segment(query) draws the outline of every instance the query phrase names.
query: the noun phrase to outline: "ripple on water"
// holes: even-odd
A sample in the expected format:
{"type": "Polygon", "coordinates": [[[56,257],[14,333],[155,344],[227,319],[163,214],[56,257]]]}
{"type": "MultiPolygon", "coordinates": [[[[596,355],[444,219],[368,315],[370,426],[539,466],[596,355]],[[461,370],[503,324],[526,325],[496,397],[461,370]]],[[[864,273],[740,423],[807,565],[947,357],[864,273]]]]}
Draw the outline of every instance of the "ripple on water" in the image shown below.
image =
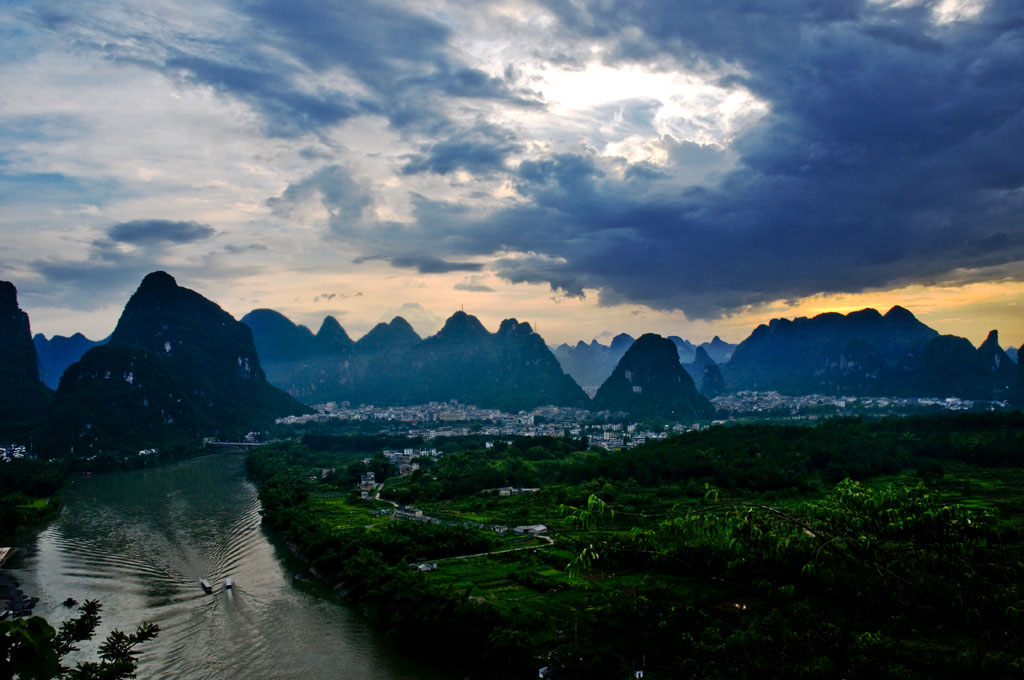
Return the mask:
{"type": "MultiPolygon", "coordinates": [[[[63,514],[26,549],[25,567],[18,576],[26,590],[42,598],[36,612],[54,623],[72,614],[59,603],[66,598],[99,599],[104,606],[99,639],[112,629],[131,630],[144,619],[160,625],[160,636],[145,645],[140,664],[139,678],[245,678],[250,679],[368,678],[374,680],[409,680],[441,677],[394,653],[352,611],[297,590],[260,525],[260,505],[254,488],[245,478],[241,457],[222,455],[202,457],[164,468],[96,476],[75,482],[66,494],[63,514]],[[198,579],[207,578],[215,586],[212,595],[202,592],[198,579]],[[223,579],[229,576],[237,583],[233,591],[223,589],[223,579]]],[[[83,647],[83,654],[95,654],[96,641],[83,647]]]]}

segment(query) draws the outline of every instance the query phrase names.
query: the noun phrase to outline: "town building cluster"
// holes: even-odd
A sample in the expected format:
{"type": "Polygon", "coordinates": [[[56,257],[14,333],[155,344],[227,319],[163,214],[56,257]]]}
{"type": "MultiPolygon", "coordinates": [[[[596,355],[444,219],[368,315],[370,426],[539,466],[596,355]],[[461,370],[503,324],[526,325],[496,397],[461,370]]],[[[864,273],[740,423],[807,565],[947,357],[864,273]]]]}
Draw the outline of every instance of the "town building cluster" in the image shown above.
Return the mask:
{"type": "Polygon", "coordinates": [[[783,395],[775,391],[742,391],[716,397],[711,400],[717,411],[735,416],[756,416],[760,415],[787,416],[843,414],[854,414],[867,412],[882,413],[895,413],[919,411],[923,409],[932,410],[967,411],[980,405],[990,409],[1002,409],[1008,406],[1007,402],[978,402],[954,397],[944,398],[916,397],[871,397],[835,396],[818,394],[802,395],[783,395]]]}
{"type": "MultiPolygon", "coordinates": [[[[382,407],[370,405],[351,406],[348,402],[330,402],[316,406],[316,413],[276,419],[278,424],[295,424],[341,422],[371,422],[380,425],[380,431],[433,441],[438,438],[478,435],[499,439],[503,437],[587,437],[590,444],[610,450],[635,447],[650,441],[708,426],[708,422],[676,422],[655,431],[638,423],[616,422],[607,411],[595,413],[584,409],[552,406],[511,413],[468,405],[453,400],[419,405],[382,407]]],[[[1006,408],[1005,402],[977,402],[956,398],[915,398],[834,396],[817,394],[792,396],[773,391],[743,391],[711,399],[721,420],[712,421],[710,425],[727,423],[728,419],[751,418],[780,418],[802,420],[838,415],[912,413],[927,410],[965,411],[978,408],[995,409],[1006,408]]],[[[419,467],[414,458],[424,454],[418,451],[408,455],[405,451],[389,453],[411,471],[419,467]]]]}
{"type": "Polygon", "coordinates": [[[420,465],[418,459],[426,457],[426,458],[435,459],[440,455],[437,449],[420,449],[406,448],[400,451],[396,450],[384,450],[383,455],[388,461],[398,469],[400,475],[407,475],[419,469],[420,465]]]}
{"type": "Polygon", "coordinates": [[[17,444],[0,444],[0,462],[7,463],[19,459],[26,458],[28,455],[26,446],[17,444]]]}
{"type": "MultiPolygon", "coordinates": [[[[383,430],[431,441],[441,437],[452,437],[476,434],[495,438],[519,436],[532,437],[589,437],[592,444],[611,450],[639,445],[649,440],[665,438],[670,432],[676,433],[698,428],[697,424],[676,424],[663,431],[642,430],[638,424],[604,423],[599,421],[608,417],[608,412],[594,413],[584,409],[543,405],[532,410],[513,413],[461,404],[454,400],[450,402],[432,402],[424,405],[380,407],[364,405],[352,408],[347,402],[316,405],[316,413],[276,419],[278,424],[324,423],[334,421],[363,422],[379,422],[383,430]]],[[[436,455],[433,450],[415,451],[408,449],[402,452],[385,452],[385,456],[396,465],[418,466],[414,459],[422,455],[436,455]]]]}

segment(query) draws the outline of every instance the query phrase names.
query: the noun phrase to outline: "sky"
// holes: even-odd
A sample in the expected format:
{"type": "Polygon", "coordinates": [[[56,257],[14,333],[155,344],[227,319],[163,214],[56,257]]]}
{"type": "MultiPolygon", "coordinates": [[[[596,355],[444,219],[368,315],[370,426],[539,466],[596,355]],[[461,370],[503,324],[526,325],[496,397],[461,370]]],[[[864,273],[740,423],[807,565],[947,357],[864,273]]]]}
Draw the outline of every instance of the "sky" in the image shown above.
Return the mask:
{"type": "Polygon", "coordinates": [[[163,269],[238,317],[266,306],[316,330],[325,315],[333,314],[354,338],[381,321],[401,314],[424,336],[461,308],[493,330],[508,316],[532,322],[549,343],[610,339],[616,332],[676,334],[699,343],[717,334],[735,343],[768,319],[900,304],[940,331],[965,336],[977,344],[995,327],[1004,346],[1024,343],[1024,4],[1017,0],[568,0],[496,2],[449,0],[38,1],[6,0],[0,6],[0,278],[14,282],[36,333],[105,337],[144,274],[163,269]]]}

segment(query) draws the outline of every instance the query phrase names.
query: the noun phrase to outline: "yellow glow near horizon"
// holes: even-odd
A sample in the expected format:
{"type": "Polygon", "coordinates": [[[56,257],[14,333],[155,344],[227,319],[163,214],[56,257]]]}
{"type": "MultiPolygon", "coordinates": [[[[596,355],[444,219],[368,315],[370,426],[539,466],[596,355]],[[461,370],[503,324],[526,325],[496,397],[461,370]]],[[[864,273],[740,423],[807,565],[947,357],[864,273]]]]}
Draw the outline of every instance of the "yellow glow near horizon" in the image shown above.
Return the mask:
{"type": "Polygon", "coordinates": [[[812,316],[826,312],[846,313],[870,307],[883,313],[896,304],[908,309],[921,321],[942,333],[967,337],[975,346],[983,342],[990,330],[999,330],[1000,345],[1019,347],[1024,341],[1024,282],[985,282],[956,286],[929,286],[917,285],[891,290],[855,294],[821,295],[806,298],[793,305],[783,305],[782,316],[812,316]]]}
{"type": "MultiPolygon", "coordinates": [[[[596,339],[607,345],[613,335],[624,332],[636,337],[646,332],[680,336],[697,344],[718,335],[727,342],[740,343],[758,325],[780,317],[812,316],[825,312],[847,313],[872,306],[883,314],[895,304],[909,309],[919,320],[942,333],[963,336],[978,346],[992,329],[998,329],[1001,346],[1019,347],[1024,341],[1024,282],[997,282],[941,287],[915,286],[856,294],[816,295],[793,302],[781,300],[716,320],[690,320],[682,312],[653,310],[642,305],[599,306],[597,291],[589,290],[583,299],[555,295],[546,284],[511,284],[486,271],[477,274],[457,273],[421,276],[411,271],[396,271],[384,263],[368,263],[357,271],[327,274],[321,271],[261,273],[220,286],[178,275],[179,284],[196,290],[239,318],[256,307],[269,307],[316,331],[325,315],[334,315],[355,340],[377,323],[402,314],[424,336],[437,331],[448,316],[460,309],[476,316],[493,333],[503,319],[513,317],[530,322],[551,345],[596,339]],[[492,290],[459,290],[454,287],[469,282],[492,290]],[[328,301],[322,296],[332,293],[337,295],[328,301]]],[[[111,332],[126,299],[94,312],[24,307],[30,316],[34,332],[69,335],[79,330],[95,340],[111,332]]]]}

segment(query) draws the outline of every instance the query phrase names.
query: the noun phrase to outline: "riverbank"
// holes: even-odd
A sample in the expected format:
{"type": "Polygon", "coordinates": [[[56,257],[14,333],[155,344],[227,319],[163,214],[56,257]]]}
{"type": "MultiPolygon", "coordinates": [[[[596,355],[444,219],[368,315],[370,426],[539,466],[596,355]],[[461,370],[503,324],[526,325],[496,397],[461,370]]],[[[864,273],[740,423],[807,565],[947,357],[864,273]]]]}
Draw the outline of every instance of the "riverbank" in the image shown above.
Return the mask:
{"type": "Polygon", "coordinates": [[[65,492],[65,512],[29,543],[12,565],[24,591],[41,597],[34,613],[57,625],[72,613],[61,603],[67,598],[99,600],[103,605],[103,623],[98,639],[112,628],[129,631],[145,620],[160,625],[160,636],[145,645],[137,677],[179,679],[244,677],[248,680],[356,680],[437,680],[442,677],[380,635],[353,608],[342,606],[320,585],[295,582],[298,564],[280,541],[273,540],[261,527],[260,505],[254,485],[245,478],[243,456],[215,454],[165,466],[79,478],[65,492]],[[204,593],[199,584],[201,577],[219,585],[229,576],[234,582],[233,590],[204,593]]]}
{"type": "MultiPolygon", "coordinates": [[[[30,597],[21,589],[18,581],[9,573],[0,571],[0,620],[5,619],[9,616],[18,617],[24,617],[31,616],[34,607],[39,601],[39,597],[30,597]]],[[[3,564],[10,555],[9,551],[3,555],[3,559],[0,559],[0,569],[2,569],[3,564]]],[[[0,550],[13,551],[13,548],[4,548],[0,550]]]]}

